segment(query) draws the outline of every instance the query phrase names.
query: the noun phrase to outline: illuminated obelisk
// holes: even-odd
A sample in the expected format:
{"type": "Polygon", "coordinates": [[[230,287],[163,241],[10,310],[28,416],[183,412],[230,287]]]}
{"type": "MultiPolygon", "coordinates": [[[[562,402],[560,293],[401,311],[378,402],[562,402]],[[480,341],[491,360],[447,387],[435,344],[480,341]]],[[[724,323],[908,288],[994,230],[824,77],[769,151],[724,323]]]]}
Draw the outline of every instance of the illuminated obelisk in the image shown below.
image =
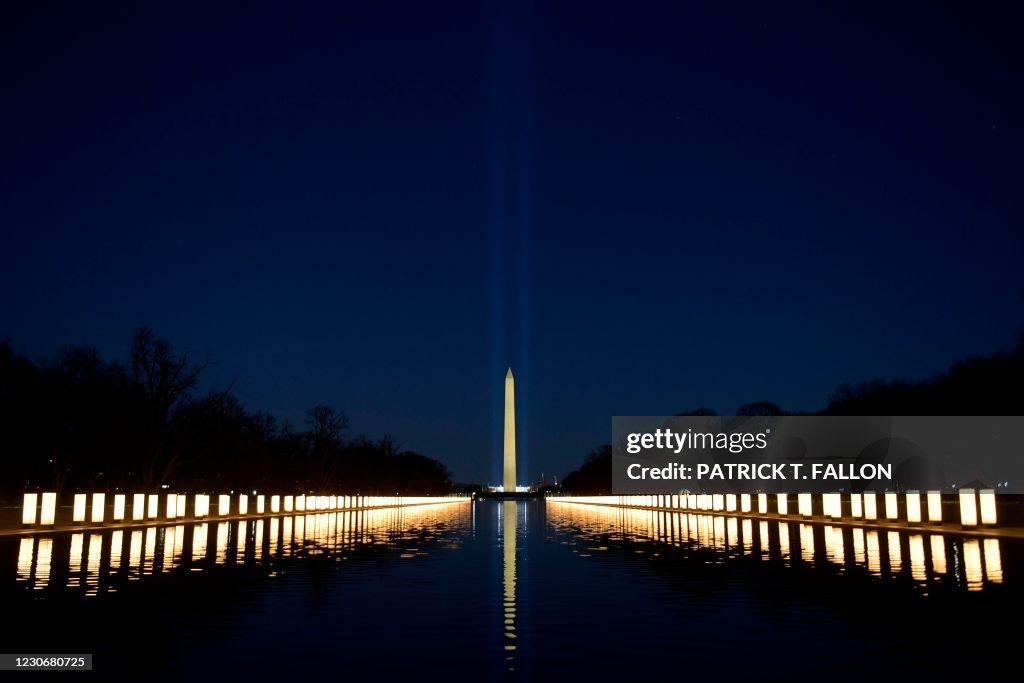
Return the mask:
{"type": "Polygon", "coordinates": [[[516,458],[515,425],[514,380],[510,367],[505,378],[504,442],[503,457],[503,491],[507,493],[516,491],[516,458]]]}

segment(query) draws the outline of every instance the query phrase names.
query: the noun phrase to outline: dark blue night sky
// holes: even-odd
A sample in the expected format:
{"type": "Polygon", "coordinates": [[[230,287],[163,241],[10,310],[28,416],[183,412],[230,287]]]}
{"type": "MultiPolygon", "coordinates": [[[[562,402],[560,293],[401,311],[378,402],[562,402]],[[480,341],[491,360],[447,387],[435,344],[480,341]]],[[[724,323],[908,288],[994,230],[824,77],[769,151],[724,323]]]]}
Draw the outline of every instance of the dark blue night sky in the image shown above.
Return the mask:
{"type": "Polygon", "coordinates": [[[498,411],[505,366],[512,365],[520,385],[521,470],[531,478],[570,471],[592,447],[609,440],[612,414],[669,414],[705,404],[727,414],[744,402],[766,398],[790,409],[820,409],[839,382],[930,375],[961,357],[1010,347],[1022,325],[1022,104],[1021,18],[1016,10],[922,3],[895,8],[739,5],[722,8],[626,3],[453,4],[366,2],[267,10],[246,3],[231,11],[174,3],[128,8],[107,3],[6,3],[2,11],[3,163],[0,335],[33,357],[53,354],[63,344],[95,344],[109,357],[125,357],[132,328],[147,323],[179,349],[211,354],[207,385],[233,384],[246,404],[300,424],[307,407],[329,402],[349,414],[356,432],[394,435],[401,445],[445,461],[459,480],[494,479],[500,435],[498,411]]]}

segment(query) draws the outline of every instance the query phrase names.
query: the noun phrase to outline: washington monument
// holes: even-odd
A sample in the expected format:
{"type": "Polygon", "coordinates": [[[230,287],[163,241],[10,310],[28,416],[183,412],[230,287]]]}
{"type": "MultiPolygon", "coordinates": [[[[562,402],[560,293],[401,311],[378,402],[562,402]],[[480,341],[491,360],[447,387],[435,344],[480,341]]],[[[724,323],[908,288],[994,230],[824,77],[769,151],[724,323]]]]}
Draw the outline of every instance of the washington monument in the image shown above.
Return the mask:
{"type": "Polygon", "coordinates": [[[517,484],[516,473],[515,413],[514,386],[514,378],[510,367],[505,378],[505,395],[503,467],[503,492],[508,493],[515,493],[517,484]]]}

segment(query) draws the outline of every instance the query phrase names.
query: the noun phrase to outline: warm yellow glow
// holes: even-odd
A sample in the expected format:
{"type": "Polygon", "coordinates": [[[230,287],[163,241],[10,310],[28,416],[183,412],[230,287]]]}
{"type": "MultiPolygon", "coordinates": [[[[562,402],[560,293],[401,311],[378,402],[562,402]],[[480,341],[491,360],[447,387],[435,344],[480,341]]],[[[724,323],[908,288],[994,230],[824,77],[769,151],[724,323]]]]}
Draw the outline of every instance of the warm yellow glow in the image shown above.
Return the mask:
{"type": "Polygon", "coordinates": [[[306,495],[300,495],[295,498],[295,510],[299,512],[305,511],[306,507],[306,495]]]}
{"type": "Polygon", "coordinates": [[[721,494],[712,494],[712,506],[714,511],[720,511],[724,509],[724,496],[721,494]]]}
{"type": "MultiPolygon", "coordinates": [[[[963,545],[963,555],[966,581],[968,591],[977,591],[982,589],[984,576],[982,567],[980,546],[978,540],[964,540],[963,545]]],[[[972,506],[973,504],[973,494],[972,496],[972,506]]]]}
{"type": "Polygon", "coordinates": [[[133,494],[132,511],[132,521],[139,521],[145,518],[145,494],[133,494]]]}
{"type": "Polygon", "coordinates": [[[125,517],[125,508],[126,496],[123,494],[115,494],[114,498],[113,513],[112,519],[115,521],[123,521],[125,517]]]}
{"type": "Polygon", "coordinates": [[[987,579],[994,583],[1002,583],[1003,578],[1001,563],[1000,540],[993,538],[988,538],[983,541],[983,545],[985,566],[985,574],[987,579]]]}
{"type": "Polygon", "coordinates": [[[218,516],[225,516],[230,514],[230,495],[224,494],[218,494],[218,516]]]}
{"type": "Polygon", "coordinates": [[[768,510],[768,499],[767,494],[763,493],[758,493],[758,510],[759,514],[767,514],[768,510]]]}
{"type": "Polygon", "coordinates": [[[800,493],[798,496],[798,512],[801,516],[810,517],[812,514],[812,497],[810,493],[800,493]]]}
{"type": "MultiPolygon", "coordinates": [[[[907,520],[910,523],[919,523],[922,521],[921,512],[921,500],[919,491],[909,491],[905,494],[906,498],[907,520]]],[[[923,548],[923,540],[922,545],[923,548]]]]}
{"type": "Polygon", "coordinates": [[[961,519],[962,526],[974,526],[978,524],[977,513],[977,509],[975,493],[974,489],[964,489],[960,491],[959,496],[961,519]]]}
{"type": "Polygon", "coordinates": [[[92,500],[91,523],[102,523],[104,519],[105,507],[105,493],[92,493],[92,500]]]}
{"type": "Polygon", "coordinates": [[[737,498],[735,494],[727,494],[725,506],[726,506],[726,511],[732,512],[737,510],[737,498]]]}
{"type": "Polygon", "coordinates": [[[209,515],[209,494],[196,494],[194,501],[194,516],[198,519],[202,519],[209,515]]]}
{"type": "Polygon", "coordinates": [[[942,512],[941,493],[937,491],[929,491],[927,494],[927,498],[928,518],[929,522],[942,522],[942,512]]]}
{"type": "Polygon", "coordinates": [[[854,519],[863,517],[863,499],[862,494],[854,493],[851,496],[851,514],[854,519]]]}
{"type": "Polygon", "coordinates": [[[837,493],[827,493],[822,495],[823,505],[823,512],[825,516],[838,519],[842,517],[842,507],[841,494],[837,493]]]}
{"type": "Polygon", "coordinates": [[[120,566],[123,548],[123,540],[124,532],[121,530],[114,530],[111,535],[110,566],[111,570],[116,570],[120,566]]]}
{"type": "Polygon", "coordinates": [[[790,558],[790,553],[789,526],[787,522],[778,522],[779,543],[780,553],[783,558],[790,558]]]}
{"type": "Polygon", "coordinates": [[[888,531],[887,546],[889,556],[890,570],[891,574],[896,574],[900,571],[902,562],[901,545],[899,533],[895,531],[888,531]]]}
{"type": "Polygon", "coordinates": [[[207,550],[208,526],[206,522],[201,524],[196,524],[193,528],[193,545],[192,556],[193,562],[204,560],[207,550]]]}
{"type": "Polygon", "coordinates": [[[85,494],[75,494],[73,501],[73,523],[81,523],[85,521],[86,515],[86,509],[87,499],[85,494]]]}
{"type": "Polygon", "coordinates": [[[271,498],[271,512],[275,514],[280,512],[280,495],[272,495],[271,498]]]}
{"type": "Polygon", "coordinates": [[[868,520],[877,520],[876,494],[872,492],[865,492],[863,496],[864,517],[868,520]]]}
{"type": "Polygon", "coordinates": [[[167,494],[165,501],[165,513],[167,519],[172,519],[176,517],[177,509],[177,498],[176,494],[167,494]]]}
{"type": "Polygon", "coordinates": [[[149,494],[147,502],[147,510],[146,517],[150,519],[158,518],[158,494],[149,494]]]}
{"type": "Polygon", "coordinates": [[[878,532],[870,529],[867,533],[867,564],[870,573],[878,577],[881,573],[880,549],[878,532]]]}
{"type": "Polygon", "coordinates": [[[980,516],[982,524],[993,525],[997,523],[996,502],[995,490],[989,489],[979,491],[980,516]]]}
{"type": "Polygon", "coordinates": [[[740,495],[740,508],[741,512],[746,513],[751,512],[751,495],[746,493],[740,495]]]}
{"type": "Polygon", "coordinates": [[[781,493],[776,494],[777,505],[777,509],[778,513],[783,515],[788,514],[788,498],[787,494],[781,493]]]}
{"type": "Polygon", "coordinates": [[[946,560],[946,553],[944,536],[937,534],[933,534],[930,539],[932,566],[933,573],[945,573],[947,569],[946,560]]]}
{"type": "Polygon", "coordinates": [[[926,581],[927,577],[925,562],[924,538],[920,535],[916,534],[909,537],[909,559],[911,575],[914,580],[922,583],[926,581]]]}
{"type": "Polygon", "coordinates": [[[42,495],[42,502],[40,514],[40,525],[54,525],[56,516],[56,503],[57,497],[55,492],[44,492],[42,495]]]}
{"type": "Polygon", "coordinates": [[[32,576],[32,567],[33,557],[35,550],[35,538],[27,536],[20,539],[17,567],[17,580],[27,582],[31,580],[32,576]]]}
{"type": "Polygon", "coordinates": [[[22,525],[34,525],[37,519],[38,493],[25,493],[23,497],[23,504],[22,525]]]}
{"type": "Polygon", "coordinates": [[[242,515],[246,515],[248,512],[248,496],[245,494],[240,494],[239,497],[238,510],[238,514],[242,515]]]}
{"type": "Polygon", "coordinates": [[[186,513],[186,500],[187,498],[185,494],[178,494],[176,497],[176,513],[177,517],[184,517],[186,513]]]}
{"type": "Polygon", "coordinates": [[[265,495],[261,494],[256,497],[256,508],[257,514],[265,514],[265,495]]]}
{"type": "Polygon", "coordinates": [[[45,588],[48,584],[50,575],[52,570],[52,554],[53,538],[40,538],[38,542],[38,547],[36,551],[36,559],[35,578],[34,589],[39,590],[45,588]]]}
{"type": "Polygon", "coordinates": [[[813,562],[815,549],[814,548],[814,542],[813,527],[808,524],[800,524],[799,529],[799,533],[801,548],[801,558],[807,562],[813,562]]]}
{"type": "Polygon", "coordinates": [[[884,495],[885,511],[886,519],[890,520],[894,520],[898,519],[898,497],[896,492],[886,492],[884,495]]]}
{"type": "Polygon", "coordinates": [[[856,564],[865,564],[865,541],[864,530],[861,528],[855,528],[852,530],[853,534],[854,560],[856,564]]]}
{"type": "Polygon", "coordinates": [[[293,504],[294,498],[291,494],[284,497],[284,512],[292,512],[294,507],[293,504]]]}

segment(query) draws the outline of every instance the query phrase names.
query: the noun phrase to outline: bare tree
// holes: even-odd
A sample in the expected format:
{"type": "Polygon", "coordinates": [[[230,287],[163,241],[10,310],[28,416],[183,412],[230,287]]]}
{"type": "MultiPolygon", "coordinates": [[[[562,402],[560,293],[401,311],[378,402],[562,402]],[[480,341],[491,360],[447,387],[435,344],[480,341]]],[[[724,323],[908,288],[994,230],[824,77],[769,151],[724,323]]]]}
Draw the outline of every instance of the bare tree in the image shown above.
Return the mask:
{"type": "Polygon", "coordinates": [[[209,363],[208,358],[201,363],[192,363],[188,352],[176,355],[168,342],[155,336],[150,327],[140,327],[134,332],[131,346],[130,369],[131,380],[144,401],[147,440],[146,449],[146,464],[143,471],[143,485],[145,490],[152,490],[170,477],[181,465],[181,440],[177,439],[172,442],[168,439],[168,424],[173,413],[197,385],[199,377],[209,363]]]}

